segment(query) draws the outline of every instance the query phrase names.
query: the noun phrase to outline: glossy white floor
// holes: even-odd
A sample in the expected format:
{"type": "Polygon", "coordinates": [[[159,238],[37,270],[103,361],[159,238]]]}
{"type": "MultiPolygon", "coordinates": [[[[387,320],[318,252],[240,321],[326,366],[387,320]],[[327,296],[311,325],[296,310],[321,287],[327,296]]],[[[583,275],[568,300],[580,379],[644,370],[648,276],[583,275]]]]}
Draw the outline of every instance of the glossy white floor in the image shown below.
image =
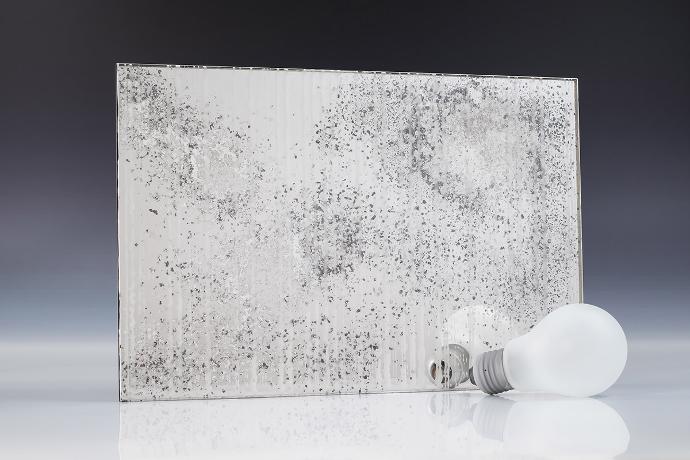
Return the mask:
{"type": "Polygon", "coordinates": [[[99,343],[57,344],[0,344],[0,458],[5,459],[219,459],[417,459],[647,458],[652,459],[690,458],[690,343],[652,341],[631,343],[628,366],[620,382],[600,397],[582,400],[550,396],[506,393],[503,397],[489,397],[477,392],[461,392],[142,403],[116,403],[117,375],[115,345],[99,343]]]}

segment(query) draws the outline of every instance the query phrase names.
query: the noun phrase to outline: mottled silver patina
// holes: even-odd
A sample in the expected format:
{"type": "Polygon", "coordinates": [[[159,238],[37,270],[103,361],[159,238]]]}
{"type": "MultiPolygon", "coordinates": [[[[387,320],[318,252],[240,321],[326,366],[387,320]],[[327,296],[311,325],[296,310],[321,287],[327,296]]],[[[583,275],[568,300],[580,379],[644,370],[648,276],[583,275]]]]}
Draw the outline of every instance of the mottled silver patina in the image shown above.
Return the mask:
{"type": "Polygon", "coordinates": [[[119,65],[117,69],[118,101],[118,134],[120,393],[121,400],[175,399],[424,390],[437,388],[426,376],[429,360],[457,341],[473,354],[502,344],[527,330],[552,309],[581,299],[576,80],[569,79],[163,66],[119,65]]]}

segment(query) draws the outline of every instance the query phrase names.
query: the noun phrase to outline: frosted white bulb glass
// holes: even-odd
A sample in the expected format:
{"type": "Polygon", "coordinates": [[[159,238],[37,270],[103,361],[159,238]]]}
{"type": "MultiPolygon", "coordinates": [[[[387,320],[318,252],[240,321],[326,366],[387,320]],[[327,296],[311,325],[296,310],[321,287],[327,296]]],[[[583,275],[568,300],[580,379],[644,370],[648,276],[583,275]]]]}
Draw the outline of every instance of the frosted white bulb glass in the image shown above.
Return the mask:
{"type": "Polygon", "coordinates": [[[501,350],[491,351],[478,356],[472,371],[472,380],[486,393],[497,393],[511,389],[523,391],[539,391],[571,396],[585,397],[601,393],[610,387],[621,375],[627,359],[627,341],[621,326],[609,313],[598,307],[587,304],[572,304],[557,309],[548,315],[528,333],[512,340],[501,350]]]}

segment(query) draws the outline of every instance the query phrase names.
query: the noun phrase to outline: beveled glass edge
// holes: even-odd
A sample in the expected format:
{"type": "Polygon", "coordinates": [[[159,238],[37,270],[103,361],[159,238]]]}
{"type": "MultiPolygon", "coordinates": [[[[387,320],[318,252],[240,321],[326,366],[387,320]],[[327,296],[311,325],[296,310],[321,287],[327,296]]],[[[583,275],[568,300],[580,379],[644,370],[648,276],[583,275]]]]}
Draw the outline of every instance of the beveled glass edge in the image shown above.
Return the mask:
{"type": "Polygon", "coordinates": [[[206,69],[250,70],[265,71],[299,72],[316,73],[333,73],[366,74],[403,75],[438,76],[453,77],[478,77],[491,78],[524,79],[550,80],[561,81],[573,81],[577,82],[577,77],[530,76],[520,76],[485,74],[475,74],[432,72],[390,71],[364,70],[322,69],[279,67],[239,66],[204,65],[188,64],[134,63],[122,63],[118,62],[115,67],[142,67],[165,68],[206,69]]]}
{"type": "Polygon", "coordinates": [[[121,315],[121,261],[120,257],[121,243],[120,239],[121,235],[120,224],[120,138],[119,134],[120,130],[120,99],[119,95],[120,85],[118,68],[121,66],[118,64],[115,70],[115,104],[116,108],[115,127],[115,161],[116,183],[116,219],[117,233],[116,240],[117,268],[116,272],[117,294],[116,298],[117,304],[117,363],[118,393],[118,402],[128,401],[124,398],[123,391],[121,365],[122,356],[121,315]]]}
{"type": "Polygon", "coordinates": [[[576,155],[576,179],[577,201],[578,253],[578,257],[579,265],[578,269],[579,273],[579,302],[584,303],[584,273],[583,250],[582,210],[581,163],[580,115],[579,100],[579,83],[578,79],[574,79],[574,95],[575,115],[576,155]]]}
{"type": "Polygon", "coordinates": [[[457,388],[434,388],[422,389],[400,390],[378,390],[363,392],[320,392],[301,393],[297,394],[293,393],[257,394],[212,396],[206,397],[201,397],[197,396],[191,397],[180,397],[148,398],[139,398],[119,399],[123,403],[156,402],[197,401],[231,400],[240,399],[256,399],[279,398],[302,398],[306,397],[311,398],[339,396],[354,397],[365,395],[407,394],[426,393],[469,392],[473,392],[478,391],[478,388],[467,387],[457,388]]]}

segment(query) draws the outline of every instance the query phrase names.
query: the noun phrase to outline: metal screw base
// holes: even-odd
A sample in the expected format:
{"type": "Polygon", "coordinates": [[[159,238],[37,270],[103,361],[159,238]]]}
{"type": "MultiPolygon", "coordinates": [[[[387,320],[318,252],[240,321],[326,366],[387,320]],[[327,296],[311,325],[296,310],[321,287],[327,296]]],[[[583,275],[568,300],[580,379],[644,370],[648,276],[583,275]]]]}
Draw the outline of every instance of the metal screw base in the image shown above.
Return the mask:
{"type": "Polygon", "coordinates": [[[513,389],[505,374],[503,363],[503,349],[499,349],[483,353],[477,356],[473,368],[470,369],[469,374],[470,381],[487,394],[496,394],[513,389]]]}

